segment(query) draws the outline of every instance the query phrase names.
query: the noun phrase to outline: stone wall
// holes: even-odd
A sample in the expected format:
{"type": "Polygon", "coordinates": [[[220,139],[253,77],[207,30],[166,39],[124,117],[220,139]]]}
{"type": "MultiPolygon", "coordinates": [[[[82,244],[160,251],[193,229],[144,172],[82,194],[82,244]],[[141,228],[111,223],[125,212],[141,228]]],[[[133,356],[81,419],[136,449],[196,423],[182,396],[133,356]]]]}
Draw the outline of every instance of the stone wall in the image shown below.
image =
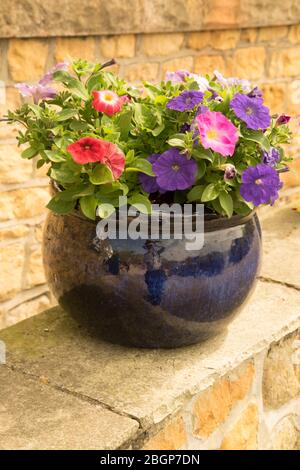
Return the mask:
{"type": "Polygon", "coordinates": [[[192,398],[178,414],[159,426],[159,430],[152,430],[143,441],[136,444],[138,448],[153,450],[199,449],[208,450],[263,450],[267,449],[282,450],[300,450],[300,356],[299,352],[300,336],[299,331],[284,338],[279,342],[245,362],[225,376],[217,381],[209,388],[192,398]]]}
{"type": "MultiPolygon", "coordinates": [[[[289,0],[285,2],[268,0],[228,1],[225,9],[223,0],[203,1],[159,1],[149,2],[141,0],[133,1],[128,15],[128,5],[117,0],[106,2],[99,0],[91,2],[57,0],[55,12],[42,1],[22,0],[2,0],[0,10],[0,119],[8,109],[20,105],[20,98],[13,84],[24,81],[33,82],[58,61],[79,57],[91,60],[104,60],[115,56],[118,62],[114,69],[131,82],[142,80],[160,80],[167,70],[185,69],[205,74],[217,69],[228,76],[234,75],[250,78],[264,89],[266,102],[274,113],[279,112],[298,114],[300,98],[300,7],[298,1],[289,0]],[[63,17],[58,17],[57,11],[64,11],[63,17]]],[[[0,251],[1,267],[0,292],[0,329],[48,306],[52,303],[44,278],[41,257],[41,231],[46,212],[44,207],[48,200],[48,181],[43,170],[36,170],[34,161],[21,160],[15,141],[16,127],[12,128],[0,121],[0,251]]],[[[300,181],[300,160],[295,160],[293,172],[286,176],[287,186],[297,188],[300,181]]]]}

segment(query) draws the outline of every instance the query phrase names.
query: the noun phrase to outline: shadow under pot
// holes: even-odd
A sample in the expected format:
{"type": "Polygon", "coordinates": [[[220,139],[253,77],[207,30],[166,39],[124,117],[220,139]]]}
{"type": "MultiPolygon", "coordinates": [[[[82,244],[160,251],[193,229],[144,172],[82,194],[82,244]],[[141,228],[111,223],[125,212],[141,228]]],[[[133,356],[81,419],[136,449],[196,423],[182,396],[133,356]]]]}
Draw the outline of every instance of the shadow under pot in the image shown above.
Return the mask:
{"type": "Polygon", "coordinates": [[[261,231],[257,215],[253,213],[245,217],[235,216],[229,219],[221,218],[204,219],[204,245],[195,250],[188,249],[185,239],[121,239],[99,239],[96,234],[97,221],[93,222],[76,211],[67,216],[49,213],[44,230],[43,255],[46,277],[51,290],[61,306],[81,324],[88,327],[98,337],[118,344],[152,348],[172,348],[200,342],[225,331],[228,324],[242,307],[254,286],[260,265],[261,251],[261,231]]]}

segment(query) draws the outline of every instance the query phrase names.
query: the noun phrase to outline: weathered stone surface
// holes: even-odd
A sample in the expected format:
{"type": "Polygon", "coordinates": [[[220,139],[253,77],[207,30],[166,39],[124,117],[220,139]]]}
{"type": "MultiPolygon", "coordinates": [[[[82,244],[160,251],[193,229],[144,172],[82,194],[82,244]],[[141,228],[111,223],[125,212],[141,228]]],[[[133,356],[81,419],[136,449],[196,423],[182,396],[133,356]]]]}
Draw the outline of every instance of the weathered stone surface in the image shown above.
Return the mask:
{"type": "Polygon", "coordinates": [[[263,92],[265,104],[270,107],[271,113],[282,113],[287,112],[286,106],[285,102],[286,102],[286,83],[274,83],[262,84],[261,88],[263,92]]]}
{"type": "Polygon", "coordinates": [[[258,31],[256,28],[249,28],[241,30],[241,34],[240,38],[241,42],[243,42],[247,44],[252,44],[256,42],[258,31]]]}
{"type": "MultiPolygon", "coordinates": [[[[7,60],[10,73],[12,79],[17,82],[28,81],[40,79],[44,72],[47,59],[48,45],[46,41],[37,39],[11,39],[9,43],[8,54],[7,60]]],[[[8,11],[12,11],[10,7],[8,11]]]]}
{"type": "Polygon", "coordinates": [[[142,52],[147,56],[161,56],[171,54],[179,51],[182,47],[184,39],[184,34],[180,33],[160,34],[142,35],[142,52]]]}
{"type": "Polygon", "coordinates": [[[222,450],[253,450],[257,449],[258,420],[258,410],[256,404],[253,403],[248,406],[236,423],[232,428],[225,436],[222,442],[221,447],[222,450]]]}
{"type": "Polygon", "coordinates": [[[300,288],[300,278],[299,261],[295,255],[300,249],[300,212],[289,210],[283,210],[274,215],[270,214],[268,218],[264,219],[262,223],[263,233],[263,237],[264,255],[261,275],[268,279],[274,279],[280,282],[292,284],[300,288]]]}
{"type": "Polygon", "coordinates": [[[29,255],[28,265],[26,275],[26,288],[31,287],[36,285],[45,284],[45,277],[42,258],[42,249],[40,244],[39,246],[33,247],[29,255]]]}
{"type": "Polygon", "coordinates": [[[246,78],[251,80],[258,79],[263,77],[265,73],[265,68],[266,52],[263,47],[251,47],[247,48],[237,49],[234,54],[231,65],[232,71],[232,75],[237,76],[241,78],[246,78]]]}
{"type": "Polygon", "coordinates": [[[300,333],[299,331],[271,347],[265,360],[263,378],[263,392],[264,406],[268,408],[278,408],[300,394],[300,333]]]}
{"type": "Polygon", "coordinates": [[[75,0],[71,3],[67,0],[57,0],[55,10],[51,3],[47,4],[41,0],[2,0],[0,10],[0,29],[2,37],[61,36],[87,35],[153,32],[176,31],[198,31],[202,29],[223,29],[235,27],[268,26],[272,25],[297,24],[300,19],[300,8],[298,0],[287,0],[283,3],[270,0],[251,0],[251,2],[242,2],[238,0],[212,0],[208,2],[204,0],[179,0],[175,2],[171,0],[132,0],[130,6],[130,14],[128,14],[128,3],[117,0],[87,0],[83,2],[79,0],[75,0]],[[63,11],[63,15],[56,14],[63,11]]]}
{"type": "Polygon", "coordinates": [[[25,237],[29,234],[29,230],[28,226],[21,224],[22,225],[17,225],[1,229],[0,230],[0,241],[12,239],[16,238],[25,237]]]}
{"type": "Polygon", "coordinates": [[[91,37],[86,38],[56,38],[55,54],[55,58],[56,62],[60,62],[66,60],[72,60],[80,58],[85,60],[92,61],[95,57],[95,39],[91,37]]]}
{"type": "Polygon", "coordinates": [[[187,57],[182,57],[174,59],[173,59],[167,61],[162,64],[162,77],[164,77],[166,72],[169,71],[174,71],[182,69],[190,71],[194,70],[193,69],[193,60],[194,60],[192,56],[185,56],[187,57]]]}
{"type": "Polygon", "coordinates": [[[0,205],[0,220],[14,219],[15,218],[22,219],[34,217],[46,212],[45,206],[49,201],[50,197],[48,187],[44,188],[36,188],[20,189],[6,192],[1,194],[0,205]]]}
{"type": "Polygon", "coordinates": [[[209,46],[215,49],[226,50],[235,48],[239,40],[240,36],[240,30],[231,29],[230,30],[218,31],[209,31],[197,32],[189,33],[188,38],[188,47],[198,50],[209,46]]]}
{"type": "Polygon", "coordinates": [[[281,40],[285,37],[286,37],[288,32],[288,28],[285,26],[281,26],[277,27],[271,27],[261,28],[259,31],[258,40],[260,41],[264,41],[268,43],[276,43],[276,42],[281,40]]]}
{"type": "Polygon", "coordinates": [[[143,448],[145,450],[177,450],[183,448],[187,442],[187,435],[183,418],[182,415],[178,417],[174,418],[163,427],[158,433],[151,437],[149,439],[144,445],[143,448]]]}
{"type": "Polygon", "coordinates": [[[254,374],[254,366],[252,362],[242,366],[227,377],[222,379],[217,382],[208,390],[201,394],[195,403],[192,416],[193,422],[193,431],[194,435],[200,438],[206,438],[226,420],[237,401],[242,400],[248,393],[252,383],[254,374]]]}
{"type": "Polygon", "coordinates": [[[17,291],[21,289],[22,285],[22,277],[24,261],[24,253],[25,255],[24,246],[22,243],[15,243],[0,247],[0,264],[1,268],[0,273],[0,301],[6,300],[14,295],[17,291]]]}
{"type": "Polygon", "coordinates": [[[217,70],[225,74],[226,72],[226,67],[225,62],[223,57],[219,55],[200,55],[202,56],[197,56],[195,59],[195,66],[194,68],[195,72],[204,75],[208,73],[210,74],[214,72],[214,70],[217,70]]]}
{"type": "Polygon", "coordinates": [[[291,27],[290,30],[288,37],[289,41],[294,44],[298,44],[300,41],[300,25],[295,25],[291,27]]]}
{"type": "Polygon", "coordinates": [[[240,37],[240,32],[239,30],[231,29],[233,30],[229,30],[212,32],[211,37],[211,46],[216,49],[225,50],[233,49],[236,47],[240,37]]]}
{"type": "Polygon", "coordinates": [[[277,284],[259,282],[255,294],[250,302],[229,326],[228,334],[206,343],[189,347],[172,350],[144,350],[121,347],[94,339],[58,308],[29,319],[0,333],[0,339],[5,341],[9,352],[8,363],[37,376],[46,375],[51,383],[65,387],[71,391],[83,394],[106,404],[123,413],[128,413],[139,418],[145,427],[160,422],[185,403],[186,397],[199,393],[210,386],[218,375],[224,375],[275,340],[300,326],[299,310],[300,292],[277,284]],[[101,374],[99,374],[99,364],[101,364],[101,374]]]}
{"type": "Polygon", "coordinates": [[[20,304],[8,311],[5,311],[4,314],[0,315],[0,329],[8,327],[16,323],[26,319],[34,315],[39,313],[44,310],[51,307],[53,304],[50,299],[49,296],[45,294],[31,300],[27,301],[20,304]]]}
{"type": "Polygon", "coordinates": [[[18,183],[23,182],[27,180],[31,177],[32,173],[32,162],[29,160],[22,159],[20,155],[20,149],[15,145],[4,144],[0,145],[0,183],[6,184],[11,183],[18,183]]]}
{"type": "Polygon", "coordinates": [[[124,75],[125,79],[131,82],[145,80],[150,81],[154,81],[158,79],[159,63],[152,63],[142,63],[127,65],[125,69],[124,75]]]}
{"type": "Polygon", "coordinates": [[[285,49],[280,49],[276,50],[272,53],[269,71],[269,76],[274,78],[283,77],[296,77],[299,75],[300,61],[300,46],[296,46],[285,49]]]}
{"type": "Polygon", "coordinates": [[[192,49],[199,50],[203,49],[208,46],[210,46],[211,38],[211,32],[209,31],[200,31],[198,32],[192,32],[188,34],[187,39],[187,46],[192,49]]]}
{"type": "Polygon", "coordinates": [[[67,393],[55,390],[46,385],[47,380],[34,381],[20,373],[8,369],[4,366],[0,366],[1,401],[0,406],[1,421],[0,428],[0,449],[29,450],[45,449],[54,450],[58,449],[67,450],[76,449],[80,450],[87,449],[115,449],[123,446],[130,438],[134,437],[138,429],[138,423],[132,419],[118,415],[105,409],[100,405],[90,403],[77,397],[73,397],[67,393]]]}
{"type": "MultiPolygon", "coordinates": [[[[2,95],[3,95],[3,99],[0,102],[0,112],[1,116],[6,115],[8,110],[14,110],[18,108],[21,104],[21,100],[19,91],[15,88],[11,86],[4,88],[2,95]]],[[[5,122],[0,122],[0,138],[4,137],[5,138],[10,137],[16,135],[16,130],[18,126],[16,125],[9,125],[5,122]]]]}
{"type": "Polygon", "coordinates": [[[289,164],[290,171],[282,175],[282,180],[286,188],[287,187],[295,187],[300,186],[300,158],[296,158],[291,162],[289,164]]]}
{"type": "Polygon", "coordinates": [[[278,422],[274,427],[271,434],[272,446],[273,450],[300,450],[300,436],[299,421],[299,417],[292,415],[288,415],[278,422]],[[298,426],[296,425],[298,420],[298,426]]]}
{"type": "Polygon", "coordinates": [[[99,50],[102,57],[107,58],[131,58],[135,56],[135,37],[132,33],[127,35],[109,36],[105,36],[100,39],[99,50]]]}

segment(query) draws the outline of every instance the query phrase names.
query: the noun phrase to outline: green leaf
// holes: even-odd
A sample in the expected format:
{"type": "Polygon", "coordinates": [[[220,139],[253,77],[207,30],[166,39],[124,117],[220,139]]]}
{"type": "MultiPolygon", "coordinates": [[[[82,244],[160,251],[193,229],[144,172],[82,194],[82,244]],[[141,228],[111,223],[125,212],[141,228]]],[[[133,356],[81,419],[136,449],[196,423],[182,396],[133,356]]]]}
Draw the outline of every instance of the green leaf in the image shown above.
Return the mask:
{"type": "Polygon", "coordinates": [[[98,163],[89,175],[89,178],[92,184],[96,185],[100,185],[112,182],[114,179],[113,180],[113,175],[110,169],[105,165],[98,163]]]}
{"type": "Polygon", "coordinates": [[[72,162],[67,162],[51,168],[50,176],[55,180],[63,184],[70,184],[79,182],[80,180],[81,166],[77,165],[72,162]]]}
{"type": "Polygon", "coordinates": [[[136,158],[131,164],[131,166],[126,168],[125,171],[128,172],[141,172],[146,174],[150,176],[155,176],[152,170],[152,165],[148,160],[140,158],[136,158]]]}
{"type": "Polygon", "coordinates": [[[224,210],[225,211],[227,216],[230,217],[232,216],[233,212],[233,202],[232,198],[230,194],[225,192],[226,191],[222,191],[219,195],[219,199],[221,206],[224,210]]]}
{"type": "Polygon", "coordinates": [[[125,112],[124,112],[117,116],[115,120],[115,124],[120,133],[120,138],[123,140],[127,140],[128,135],[130,130],[132,117],[133,113],[131,109],[125,112]]]}
{"type": "Polygon", "coordinates": [[[211,201],[217,198],[219,194],[219,190],[217,188],[214,183],[210,183],[204,190],[201,199],[202,202],[206,202],[211,201]]]}
{"type": "Polygon", "coordinates": [[[186,145],[185,144],[184,140],[176,138],[172,138],[167,141],[167,142],[170,146],[174,147],[185,148],[186,145]]]}
{"type": "Polygon", "coordinates": [[[70,127],[72,130],[79,131],[84,131],[86,130],[88,126],[86,122],[82,121],[74,120],[70,123],[70,127]]]}
{"type": "Polygon", "coordinates": [[[55,72],[53,76],[55,80],[61,82],[76,96],[80,98],[85,100],[89,98],[89,94],[87,90],[83,84],[78,80],[70,75],[68,72],[60,70],[60,71],[55,72]]]}
{"type": "Polygon", "coordinates": [[[29,103],[28,108],[31,109],[38,119],[39,118],[41,117],[41,113],[42,109],[39,105],[34,104],[30,104],[29,103]]]}
{"type": "Polygon", "coordinates": [[[31,147],[30,147],[21,152],[21,157],[25,159],[30,159],[37,155],[39,151],[38,149],[31,147]]]}
{"type": "Polygon", "coordinates": [[[70,212],[75,206],[76,202],[76,200],[65,200],[63,196],[63,192],[61,193],[57,193],[50,201],[47,205],[46,207],[51,210],[58,214],[66,214],[70,212]]]}
{"type": "Polygon", "coordinates": [[[128,203],[135,207],[141,212],[146,214],[150,214],[152,210],[152,206],[151,203],[147,197],[141,194],[137,193],[138,194],[134,194],[128,199],[128,203]]]}
{"type": "Polygon", "coordinates": [[[129,164],[133,162],[135,157],[135,153],[134,150],[129,150],[126,155],[126,163],[129,164]]]}
{"type": "Polygon", "coordinates": [[[192,202],[193,201],[199,200],[200,202],[205,186],[203,185],[198,185],[196,186],[195,186],[189,191],[187,195],[187,199],[192,202]]]}
{"type": "Polygon", "coordinates": [[[210,161],[212,163],[214,160],[214,156],[211,150],[209,149],[204,149],[197,147],[199,148],[194,148],[192,154],[196,159],[202,159],[210,161]]]}
{"type": "Polygon", "coordinates": [[[60,153],[59,150],[55,151],[56,150],[45,150],[44,153],[50,161],[55,162],[62,162],[66,161],[67,158],[66,155],[60,153]]]}
{"type": "Polygon", "coordinates": [[[95,220],[96,216],[96,209],[99,203],[95,196],[93,195],[89,195],[91,196],[85,196],[80,198],[80,207],[84,215],[89,218],[93,220],[95,220]]]}
{"type": "Polygon", "coordinates": [[[205,174],[206,170],[206,164],[204,160],[198,160],[197,163],[198,170],[197,173],[197,180],[201,179],[205,174]]]}
{"type": "Polygon", "coordinates": [[[242,137],[246,140],[253,141],[261,145],[261,146],[265,151],[269,151],[270,149],[270,143],[268,139],[264,134],[262,131],[246,129],[241,129],[241,133],[242,137]]]}
{"type": "Polygon", "coordinates": [[[88,79],[86,83],[87,89],[89,94],[96,88],[100,86],[102,82],[103,73],[101,72],[97,72],[99,73],[94,74],[88,79]]]}
{"type": "Polygon", "coordinates": [[[56,118],[58,122],[59,121],[64,121],[69,119],[77,115],[78,111],[75,109],[71,109],[65,108],[67,109],[64,109],[60,112],[58,113],[56,118]]]}

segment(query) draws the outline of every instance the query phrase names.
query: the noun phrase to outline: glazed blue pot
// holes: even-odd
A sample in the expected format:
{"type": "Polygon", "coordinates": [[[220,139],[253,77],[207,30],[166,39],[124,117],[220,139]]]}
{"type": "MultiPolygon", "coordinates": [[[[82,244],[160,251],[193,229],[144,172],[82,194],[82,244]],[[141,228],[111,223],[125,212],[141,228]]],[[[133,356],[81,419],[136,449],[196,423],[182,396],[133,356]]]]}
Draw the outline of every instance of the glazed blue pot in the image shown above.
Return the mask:
{"type": "Polygon", "coordinates": [[[242,307],[254,286],[259,269],[261,254],[261,232],[257,215],[253,213],[246,217],[234,216],[230,219],[220,218],[205,221],[205,240],[203,248],[196,251],[187,251],[184,240],[99,240],[96,236],[96,224],[76,213],[60,216],[49,213],[44,232],[44,262],[47,280],[51,289],[61,306],[94,334],[103,339],[120,344],[152,348],[171,348],[197,343],[225,331],[228,324],[242,307]]]}

